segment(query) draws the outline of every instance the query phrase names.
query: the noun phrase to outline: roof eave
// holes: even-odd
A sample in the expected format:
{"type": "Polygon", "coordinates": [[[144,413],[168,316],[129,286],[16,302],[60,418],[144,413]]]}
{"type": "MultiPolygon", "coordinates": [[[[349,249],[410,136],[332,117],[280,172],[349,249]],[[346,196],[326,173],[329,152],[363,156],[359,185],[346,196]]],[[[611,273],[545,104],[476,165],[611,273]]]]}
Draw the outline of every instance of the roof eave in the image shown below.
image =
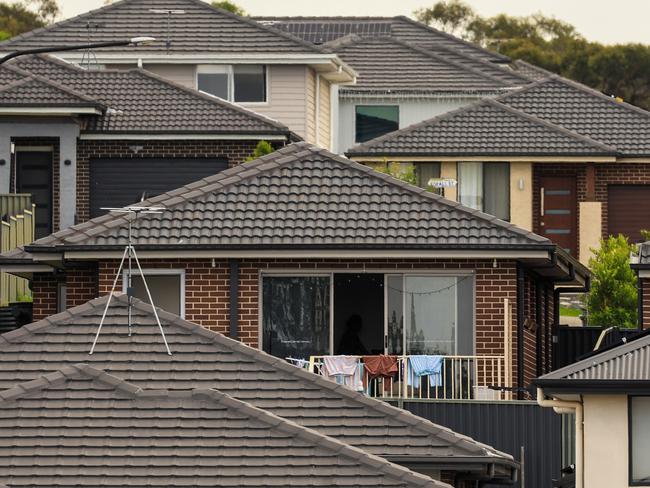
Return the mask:
{"type": "Polygon", "coordinates": [[[626,394],[632,392],[640,394],[650,394],[650,381],[646,380],[630,380],[624,379],[616,380],[601,380],[597,379],[589,380],[557,379],[549,379],[539,378],[532,381],[533,384],[543,389],[546,393],[567,394],[575,393],[606,394],[626,394]]]}

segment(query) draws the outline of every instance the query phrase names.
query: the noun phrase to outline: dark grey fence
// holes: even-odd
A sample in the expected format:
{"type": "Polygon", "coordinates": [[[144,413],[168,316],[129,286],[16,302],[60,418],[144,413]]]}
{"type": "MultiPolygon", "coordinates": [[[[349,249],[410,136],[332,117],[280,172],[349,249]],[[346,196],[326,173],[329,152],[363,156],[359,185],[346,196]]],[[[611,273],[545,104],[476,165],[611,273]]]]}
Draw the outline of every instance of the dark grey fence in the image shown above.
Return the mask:
{"type": "MultiPolygon", "coordinates": [[[[584,356],[592,352],[604,328],[598,327],[581,327],[559,326],[556,330],[553,347],[553,369],[557,369],[575,362],[579,360],[584,356]]],[[[629,339],[641,332],[636,329],[615,329],[605,335],[600,347],[601,349],[620,342],[623,338],[629,339]]]]}
{"type": "Polygon", "coordinates": [[[475,401],[406,401],[402,407],[413,413],[427,419],[513,455],[516,460],[521,462],[523,453],[523,468],[517,488],[551,488],[553,479],[559,479],[563,456],[562,429],[562,417],[549,408],[541,408],[535,402],[525,401],[480,402],[475,401]]]}

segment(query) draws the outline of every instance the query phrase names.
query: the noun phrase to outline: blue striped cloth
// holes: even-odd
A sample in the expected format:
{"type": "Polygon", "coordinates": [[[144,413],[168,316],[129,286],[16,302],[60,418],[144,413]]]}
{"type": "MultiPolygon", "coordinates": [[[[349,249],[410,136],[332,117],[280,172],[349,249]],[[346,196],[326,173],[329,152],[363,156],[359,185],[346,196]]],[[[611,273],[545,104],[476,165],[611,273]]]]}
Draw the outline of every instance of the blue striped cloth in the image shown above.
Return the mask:
{"type": "Polygon", "coordinates": [[[444,357],[436,355],[414,355],[408,357],[408,369],[407,382],[410,387],[414,382],[416,376],[417,380],[416,386],[420,384],[421,376],[429,375],[429,385],[433,387],[441,385],[442,369],[444,362],[444,357]]]}

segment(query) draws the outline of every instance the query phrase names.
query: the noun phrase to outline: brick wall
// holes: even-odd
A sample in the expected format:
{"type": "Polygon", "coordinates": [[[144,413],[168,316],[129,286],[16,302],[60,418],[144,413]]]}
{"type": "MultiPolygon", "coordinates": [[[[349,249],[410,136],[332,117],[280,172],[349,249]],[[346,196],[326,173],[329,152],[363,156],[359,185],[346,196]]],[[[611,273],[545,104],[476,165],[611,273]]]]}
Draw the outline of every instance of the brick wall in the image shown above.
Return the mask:
{"type": "Polygon", "coordinates": [[[650,278],[640,278],[641,283],[642,287],[642,305],[643,325],[643,329],[650,329],[650,278]]]}
{"type": "MultiPolygon", "coordinates": [[[[602,202],[602,223],[601,230],[603,238],[607,236],[608,222],[608,184],[650,184],[650,163],[613,163],[611,164],[595,164],[595,201],[602,202]]],[[[533,180],[533,231],[539,233],[540,200],[540,176],[564,176],[576,178],[577,198],[578,203],[586,200],[586,163],[548,164],[538,163],[534,165],[533,180]]]]}
{"type": "Polygon", "coordinates": [[[73,268],[66,271],[66,306],[69,308],[80,305],[90,300],[98,297],[98,272],[97,265],[93,264],[83,268],[73,268]]]}
{"type": "MultiPolygon", "coordinates": [[[[494,269],[492,260],[377,260],[363,261],[359,260],[313,259],[267,259],[263,260],[243,259],[240,264],[238,332],[240,340],[254,347],[260,347],[259,334],[259,272],[277,269],[324,270],[402,270],[451,269],[476,270],[475,294],[476,354],[503,355],[504,334],[503,317],[504,298],[508,298],[512,306],[513,347],[512,356],[516,363],[517,337],[516,265],[514,261],[498,261],[498,266],[494,269]]],[[[185,312],[186,319],[226,335],[229,331],[229,269],[227,260],[195,259],[194,259],[167,259],[163,260],[142,260],[142,267],[149,268],[185,269],[185,279],[186,295],[185,312]]],[[[99,295],[109,292],[119,262],[115,260],[99,262],[99,295]]],[[[535,376],[535,334],[525,337],[527,353],[525,378],[529,380],[535,376]]],[[[512,384],[516,384],[517,367],[514,363],[512,384]]],[[[534,316],[534,304],[530,304],[528,308],[534,316]]],[[[122,287],[120,278],[118,289],[122,287]]]]}
{"type": "MultiPolygon", "coordinates": [[[[90,160],[94,158],[131,158],[135,159],[150,158],[227,158],[230,166],[241,164],[253,151],[258,141],[246,140],[197,140],[193,141],[165,140],[130,140],[120,141],[80,140],[77,149],[77,222],[83,222],[89,219],[89,192],[90,160]],[[142,146],[142,149],[135,153],[129,148],[133,146],[142,146]]],[[[278,146],[283,143],[273,143],[278,146]]]]}
{"type": "Polygon", "coordinates": [[[33,321],[40,320],[57,313],[57,292],[58,282],[53,274],[45,273],[35,273],[31,285],[33,300],[33,321]]]}

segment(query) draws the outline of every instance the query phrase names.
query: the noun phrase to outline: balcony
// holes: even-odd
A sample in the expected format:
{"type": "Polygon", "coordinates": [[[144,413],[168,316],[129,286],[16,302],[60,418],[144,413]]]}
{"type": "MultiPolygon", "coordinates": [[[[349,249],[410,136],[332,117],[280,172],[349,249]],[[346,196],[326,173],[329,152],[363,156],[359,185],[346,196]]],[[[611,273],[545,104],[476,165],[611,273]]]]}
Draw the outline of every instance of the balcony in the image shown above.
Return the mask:
{"type": "MultiPolygon", "coordinates": [[[[32,242],[35,234],[35,206],[32,202],[32,197],[28,194],[0,194],[0,252],[3,253],[32,242]]],[[[6,306],[11,303],[31,300],[31,293],[27,280],[5,273],[0,273],[0,307],[6,306]]]]}
{"type": "Polygon", "coordinates": [[[421,369],[416,372],[413,361],[424,356],[383,356],[385,365],[390,364],[381,375],[371,374],[365,362],[381,356],[311,356],[309,361],[286,358],[290,363],[369,396],[384,400],[478,400],[491,401],[512,399],[511,370],[509,366],[510,361],[504,356],[495,355],[455,356],[432,356],[435,367],[426,371],[421,369]],[[336,374],[331,364],[348,364],[348,369],[343,373],[336,374]]]}

